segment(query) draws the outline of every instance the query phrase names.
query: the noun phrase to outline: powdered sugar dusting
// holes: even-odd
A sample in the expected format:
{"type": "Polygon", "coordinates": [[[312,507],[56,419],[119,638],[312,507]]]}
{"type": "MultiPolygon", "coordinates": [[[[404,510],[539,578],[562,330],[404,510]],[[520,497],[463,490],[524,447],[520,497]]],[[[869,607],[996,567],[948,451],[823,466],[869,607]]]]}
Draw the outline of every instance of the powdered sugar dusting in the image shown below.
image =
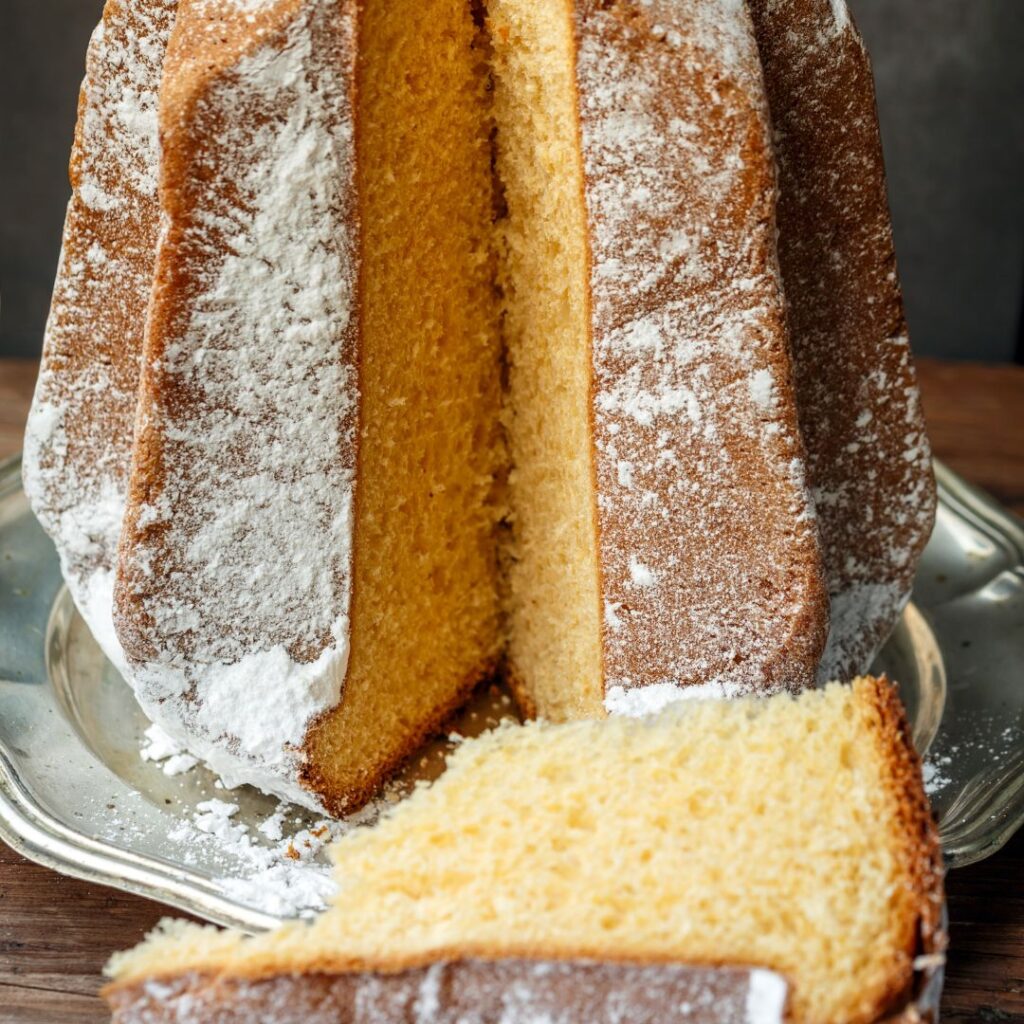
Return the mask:
{"type": "Polygon", "coordinates": [[[604,612],[604,660],[610,708],[634,707],[636,687],[647,686],[659,695],[723,678],[742,688],[809,683],[824,639],[825,598],[812,507],[803,476],[802,451],[790,383],[780,278],[774,258],[772,168],[765,101],[751,25],[742,1],[667,3],[654,0],[629,17],[597,5],[578,17],[578,77],[592,266],[594,400],[604,612]]]}
{"type": "Polygon", "coordinates": [[[222,5],[226,2],[231,6],[239,10],[251,13],[255,13],[261,10],[264,10],[272,6],[277,0],[207,0],[209,6],[215,8],[222,5]]]}
{"type": "Polygon", "coordinates": [[[845,31],[850,26],[850,18],[849,11],[846,0],[830,0],[835,30],[839,32],[845,31]]]}
{"type": "Polygon", "coordinates": [[[339,700],[347,664],[357,396],[353,308],[356,273],[352,201],[353,147],[350,94],[353,15],[323,0],[283,8],[291,20],[232,65],[209,76],[185,116],[170,112],[171,146],[217,172],[185,191],[171,162],[165,184],[176,219],[169,220],[158,249],[157,266],[172,268],[193,286],[156,292],[148,341],[139,436],[159,456],[162,475],[154,479],[148,462],[134,472],[148,499],[129,507],[118,599],[118,628],[131,660],[130,674],[143,710],[172,737],[212,766],[232,786],[245,782],[312,807],[317,802],[296,780],[308,723],[339,700]]]}
{"type": "Polygon", "coordinates": [[[888,623],[894,626],[909,598],[909,592],[903,586],[891,582],[854,584],[832,596],[829,642],[818,671],[817,682],[822,685],[830,681],[848,678],[849,664],[869,665],[879,646],[888,636],[888,632],[880,633],[880,624],[888,623]]]}
{"type": "Polygon", "coordinates": [[[749,385],[751,397],[757,406],[769,413],[774,410],[777,399],[773,376],[770,370],[766,369],[756,370],[749,379],[749,385]]]}
{"type": "Polygon", "coordinates": [[[112,623],[113,576],[124,507],[139,371],[139,357],[157,233],[157,97],[164,55],[176,7],[175,0],[128,0],[108,6],[90,44],[72,162],[73,197],[69,206],[38,382],[25,437],[24,485],[34,513],[55,542],[70,594],[109,659],[122,671],[126,663],[112,623]]]}
{"type": "Polygon", "coordinates": [[[751,973],[746,1005],[746,1024],[777,1024],[783,1020],[787,996],[787,987],[785,981],[776,973],[756,968],[751,973]]]}
{"type": "Polygon", "coordinates": [[[658,714],[672,704],[685,700],[702,699],[715,700],[736,698],[742,695],[747,688],[740,684],[729,682],[712,681],[707,683],[682,686],[670,683],[657,683],[634,687],[614,686],[607,690],[603,705],[609,714],[631,717],[644,717],[658,714]]]}
{"type": "MultiPolygon", "coordinates": [[[[53,534],[61,559],[63,575],[73,600],[105,655],[122,674],[128,671],[123,650],[115,632],[113,618],[114,570],[108,567],[109,558],[115,549],[109,546],[119,533],[124,509],[123,495],[114,480],[97,478],[89,484],[83,484],[82,499],[68,506],[53,534]],[[91,502],[87,496],[91,492],[96,496],[91,502]],[[75,571],[75,564],[86,568],[75,571]]],[[[26,442],[26,460],[34,462],[40,453],[26,442]]],[[[81,479],[78,467],[69,461],[67,468],[73,479],[81,479]]]]}
{"type": "Polygon", "coordinates": [[[808,475],[818,513],[833,611],[829,641],[819,678],[850,677],[866,669],[894,625],[910,593],[918,557],[931,531],[936,502],[931,460],[914,374],[897,278],[870,64],[843,0],[751,0],[769,95],[780,171],[779,254],[788,297],[798,403],[808,454],[808,475]]]}

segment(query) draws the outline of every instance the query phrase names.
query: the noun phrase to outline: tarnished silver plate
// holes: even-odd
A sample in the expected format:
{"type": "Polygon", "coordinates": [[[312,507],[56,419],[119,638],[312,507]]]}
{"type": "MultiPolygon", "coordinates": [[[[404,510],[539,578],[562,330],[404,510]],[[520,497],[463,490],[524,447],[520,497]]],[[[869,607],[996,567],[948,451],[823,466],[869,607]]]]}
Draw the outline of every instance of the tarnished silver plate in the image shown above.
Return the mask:
{"type": "MultiPolygon", "coordinates": [[[[0,837],[28,857],[59,871],[150,897],[215,921],[257,930],[274,925],[282,915],[258,908],[231,884],[251,868],[227,854],[191,847],[186,855],[174,837],[204,799],[225,795],[202,768],[172,778],[138,755],[146,722],[127,687],[103,658],[64,590],[54,549],[27,507],[17,460],[0,468],[0,837]]],[[[1020,522],[940,465],[940,506],[937,525],[916,580],[914,599],[875,666],[899,680],[919,749],[927,752],[927,775],[949,864],[958,867],[996,851],[1024,819],[1024,534],[1020,522]]],[[[229,795],[239,807],[235,821],[254,824],[272,814],[277,802],[245,787],[229,795]]]]}

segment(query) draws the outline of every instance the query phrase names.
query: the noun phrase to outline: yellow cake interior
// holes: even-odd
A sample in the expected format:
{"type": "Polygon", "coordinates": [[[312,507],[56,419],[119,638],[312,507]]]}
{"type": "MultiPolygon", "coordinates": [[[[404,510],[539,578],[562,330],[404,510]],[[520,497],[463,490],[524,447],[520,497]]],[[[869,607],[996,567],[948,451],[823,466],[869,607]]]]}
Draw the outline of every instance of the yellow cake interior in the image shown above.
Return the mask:
{"type": "Polygon", "coordinates": [[[488,0],[488,23],[493,51],[497,168],[508,213],[498,225],[502,255],[501,273],[508,366],[511,532],[509,559],[509,676],[524,707],[555,721],[603,714],[600,591],[591,432],[591,360],[589,330],[589,257],[578,129],[574,38],[568,3],[531,0],[488,0]]]}
{"type": "Polygon", "coordinates": [[[834,1024],[870,1021],[909,981],[929,868],[918,763],[900,729],[896,700],[887,682],[863,678],[850,687],[834,684],[821,691],[731,702],[684,702],[658,718],[508,726],[462,745],[439,781],[402,802],[378,827],[350,832],[335,848],[339,892],[333,908],[309,925],[295,924],[252,940],[190,925],[144,946],[114,963],[117,981],[190,968],[261,974],[305,969],[398,966],[434,955],[653,958],[765,966],[790,978],[795,1021],[834,1024]]]}
{"type": "Polygon", "coordinates": [[[503,513],[497,494],[505,458],[496,414],[501,402],[500,347],[494,277],[488,78],[485,52],[469,4],[437,0],[369,0],[359,8],[356,117],[357,185],[363,240],[361,275],[361,429],[355,512],[350,661],[341,704],[313,730],[307,744],[314,768],[309,779],[339,811],[367,796],[382,772],[410,751],[498,662],[500,644],[495,527],[503,513]]]}

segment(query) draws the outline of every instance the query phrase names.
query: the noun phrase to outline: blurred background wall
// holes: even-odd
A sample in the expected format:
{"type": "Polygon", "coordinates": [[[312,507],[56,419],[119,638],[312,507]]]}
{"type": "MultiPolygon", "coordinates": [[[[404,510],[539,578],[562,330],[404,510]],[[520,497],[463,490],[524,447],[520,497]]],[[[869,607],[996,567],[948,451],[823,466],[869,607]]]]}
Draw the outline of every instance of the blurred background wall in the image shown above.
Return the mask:
{"type": "MultiPolygon", "coordinates": [[[[898,253],[914,347],[921,354],[993,361],[1024,361],[1022,298],[1024,294],[1024,0],[849,0],[874,58],[898,253]]],[[[87,39],[102,7],[102,0],[0,0],[0,355],[36,355],[40,347],[68,192],[66,166],[87,39]]]]}

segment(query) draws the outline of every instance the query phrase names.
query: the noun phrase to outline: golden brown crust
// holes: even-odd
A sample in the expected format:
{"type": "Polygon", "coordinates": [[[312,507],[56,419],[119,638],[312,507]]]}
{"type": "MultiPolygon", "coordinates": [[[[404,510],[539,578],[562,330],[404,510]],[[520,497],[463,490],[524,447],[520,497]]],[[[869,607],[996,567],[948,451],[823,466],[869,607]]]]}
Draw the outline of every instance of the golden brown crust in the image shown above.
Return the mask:
{"type": "Polygon", "coordinates": [[[604,1024],[745,1024],[752,986],[762,985],[768,1018],[782,1011],[786,994],[783,979],[739,967],[702,968],[694,965],[523,959],[477,960],[464,958],[423,967],[403,967],[394,972],[335,974],[279,975],[262,979],[225,978],[193,973],[160,982],[108,986],[103,993],[114,1011],[113,1024],[199,1024],[233,1024],[258,1018],[270,1024],[382,1024],[407,1024],[428,1019],[434,1024],[502,1019],[513,1024],[553,1018],[604,1024]]]}
{"type": "Polygon", "coordinates": [[[574,4],[580,124],[591,256],[592,430],[599,531],[605,689],[660,683],[697,684],[724,680],[758,690],[811,685],[827,634],[828,604],[817,534],[802,477],[803,448],[798,425],[775,243],[775,182],[767,113],[752,32],[743,12],[691,5],[580,0],[574,4]]]}
{"type": "MultiPolygon", "coordinates": [[[[235,119],[252,111],[230,109],[230,99],[220,95],[237,75],[238,62],[264,48],[283,45],[284,35],[306,0],[276,0],[254,12],[234,4],[179,0],[177,18],[165,58],[160,97],[160,209],[164,225],[157,249],[151,299],[146,320],[142,375],[139,383],[137,420],[115,598],[115,620],[123,647],[132,662],[152,661],[168,648],[187,657],[210,636],[209,643],[233,631],[232,623],[215,613],[217,594],[206,595],[202,628],[172,633],[148,611],[155,593],[164,596],[182,576],[191,580],[197,573],[196,560],[188,557],[179,537],[168,539],[174,525],[191,512],[192,499],[235,462],[236,453],[207,450],[205,459],[182,458],[182,435],[190,448],[183,454],[196,456],[188,433],[210,409],[203,379],[182,372],[173,364],[203,345],[217,346],[216,330],[245,324],[215,324],[201,341],[190,337],[192,321],[212,288],[219,268],[235,245],[231,219],[251,201],[230,162],[243,134],[255,135],[261,124],[256,120],[240,126],[235,119]],[[168,492],[176,505],[174,517],[151,515],[168,492]],[[182,462],[211,462],[191,472],[182,462]],[[221,224],[209,227],[220,216],[221,224]]],[[[330,638],[322,635],[313,645],[285,632],[276,637],[271,623],[265,635],[253,638],[255,643],[286,642],[299,660],[312,661],[330,638]]],[[[355,324],[338,341],[340,358],[351,363],[357,340],[355,324]]],[[[341,465],[354,461],[354,451],[338,454],[341,465]]],[[[351,54],[339,54],[339,69],[351,62],[351,54]]],[[[342,426],[342,436],[354,435],[354,422],[342,426]]],[[[282,111],[266,111],[266,122],[282,111]]],[[[343,40],[332,41],[335,49],[343,50],[343,40]]],[[[241,309],[249,296],[237,295],[241,309]]],[[[350,209],[345,220],[355,223],[350,209]]]]}
{"type": "Polygon", "coordinates": [[[750,0],[771,110],[780,173],[779,256],[786,290],[800,420],[808,456],[808,474],[817,506],[833,610],[832,632],[818,680],[848,679],[864,670],[896,621],[911,588],[918,558],[931,533],[935,506],[935,485],[898,282],[870,60],[843,0],[750,0]]]}
{"type": "Polygon", "coordinates": [[[886,678],[863,677],[853,682],[860,698],[856,706],[865,726],[865,733],[875,745],[884,770],[882,783],[887,797],[885,804],[894,810],[892,835],[902,869],[897,875],[905,881],[895,897],[892,919],[897,955],[893,956],[891,979],[870,1019],[892,1012],[905,1002],[913,986],[915,958],[922,954],[942,954],[946,945],[940,926],[944,897],[942,853],[938,833],[923,784],[920,758],[914,747],[909,724],[895,686],[886,678]]]}
{"type": "Polygon", "coordinates": [[[158,231],[156,101],[164,53],[175,15],[176,0],[107,0],[101,25],[90,45],[70,163],[72,189],[35,398],[26,433],[24,471],[26,490],[35,513],[55,542],[72,596],[110,659],[120,667],[122,656],[111,628],[110,595],[128,478],[143,337],[158,231]]]}

